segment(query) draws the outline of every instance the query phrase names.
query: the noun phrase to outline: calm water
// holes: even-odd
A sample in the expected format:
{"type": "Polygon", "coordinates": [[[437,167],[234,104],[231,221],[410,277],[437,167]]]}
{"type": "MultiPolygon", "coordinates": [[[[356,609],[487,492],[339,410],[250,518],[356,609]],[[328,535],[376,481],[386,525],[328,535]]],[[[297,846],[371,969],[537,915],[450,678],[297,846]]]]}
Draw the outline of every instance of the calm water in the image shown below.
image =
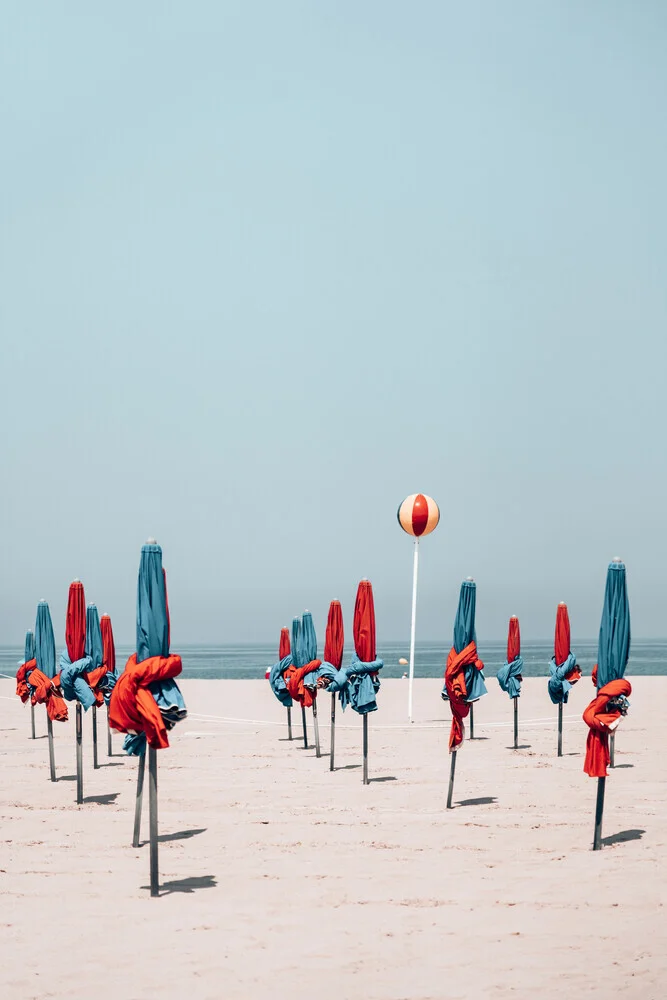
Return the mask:
{"type": "MultiPolygon", "coordinates": [[[[181,654],[184,667],[183,676],[192,678],[227,679],[263,678],[267,666],[271,666],[277,657],[277,650],[274,644],[240,645],[185,646],[173,651],[181,654]]],[[[627,670],[627,675],[667,675],[667,640],[635,641],[632,645],[630,659],[627,670]]],[[[436,643],[417,643],[415,659],[415,676],[420,677],[442,677],[448,648],[436,643]]],[[[548,676],[548,665],[552,650],[550,642],[522,642],[525,677],[548,676]]],[[[408,657],[409,651],[408,644],[387,643],[378,648],[378,655],[384,659],[383,677],[400,677],[407,668],[398,664],[399,657],[408,657]]],[[[485,664],[486,677],[494,677],[505,658],[506,642],[491,641],[479,643],[479,653],[485,664]]],[[[589,674],[597,655],[597,640],[574,642],[573,649],[584,672],[589,674]]],[[[22,647],[0,647],[0,673],[14,675],[23,653],[22,647]]],[[[117,662],[120,669],[132,651],[128,648],[118,647],[117,662]]],[[[349,650],[345,651],[344,663],[349,661],[349,650]]]]}

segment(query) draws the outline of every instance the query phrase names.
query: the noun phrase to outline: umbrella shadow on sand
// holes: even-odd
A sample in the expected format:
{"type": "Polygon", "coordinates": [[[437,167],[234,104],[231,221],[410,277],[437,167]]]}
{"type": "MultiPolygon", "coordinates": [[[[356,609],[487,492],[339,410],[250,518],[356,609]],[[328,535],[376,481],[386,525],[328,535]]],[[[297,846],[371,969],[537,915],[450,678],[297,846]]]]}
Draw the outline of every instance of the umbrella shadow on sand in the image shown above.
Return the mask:
{"type": "Polygon", "coordinates": [[[471,798],[458,801],[456,805],[460,806],[483,805],[493,804],[497,802],[497,797],[485,796],[483,797],[471,798]]]}
{"type": "Polygon", "coordinates": [[[114,803],[120,793],[116,792],[114,793],[110,793],[84,797],[83,804],[93,803],[103,805],[109,805],[114,803]]]}
{"type": "MultiPolygon", "coordinates": [[[[217,886],[216,876],[211,875],[205,875],[164,882],[159,887],[159,895],[161,896],[179,892],[182,893],[192,893],[199,889],[212,888],[217,886]]],[[[149,886],[142,886],[141,889],[149,889],[149,886]]]]}
{"type": "MultiPolygon", "coordinates": [[[[169,834],[158,835],[158,842],[162,843],[180,840],[189,839],[205,832],[207,828],[199,828],[195,829],[190,829],[179,831],[169,834]]],[[[150,841],[144,841],[139,845],[142,847],[147,845],[150,841]]]]}
{"type": "Polygon", "coordinates": [[[607,837],[602,838],[601,841],[602,846],[611,846],[615,844],[638,840],[640,840],[646,831],[642,829],[629,829],[607,837]]]}

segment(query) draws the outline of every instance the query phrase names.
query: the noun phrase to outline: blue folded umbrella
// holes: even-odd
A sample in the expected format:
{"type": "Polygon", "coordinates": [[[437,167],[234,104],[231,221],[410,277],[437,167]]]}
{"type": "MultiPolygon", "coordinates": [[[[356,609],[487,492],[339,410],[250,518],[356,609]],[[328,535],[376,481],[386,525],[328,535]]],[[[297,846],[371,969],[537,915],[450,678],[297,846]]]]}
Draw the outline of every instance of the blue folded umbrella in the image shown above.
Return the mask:
{"type": "Polygon", "coordinates": [[[56,674],[56,651],[53,627],[49,607],[47,601],[40,601],[37,607],[35,634],[35,655],[37,662],[37,667],[51,680],[56,674]]]}
{"type": "Polygon", "coordinates": [[[26,663],[35,658],[35,636],[33,630],[28,630],[25,637],[24,652],[24,662],[26,663]]]}
{"type": "MultiPolygon", "coordinates": [[[[476,642],[475,622],[476,604],[476,583],[471,580],[462,581],[453,631],[453,645],[457,654],[462,652],[472,641],[476,642]]],[[[475,702],[487,693],[483,673],[471,664],[463,669],[467,695],[465,700],[469,703],[475,702]]],[[[441,694],[444,700],[449,700],[445,685],[441,694]]]]}
{"type": "Polygon", "coordinates": [[[615,559],[608,567],[602,616],[599,635],[598,654],[597,686],[598,690],[611,681],[623,678],[629,657],[630,645],[630,615],[627,591],[625,564],[615,559]]]}
{"type": "MultiPolygon", "coordinates": [[[[151,657],[165,657],[169,656],[170,632],[165,577],[162,565],[162,549],[156,542],[149,542],[142,547],[138,579],[136,636],[137,664],[151,657]]],[[[187,711],[181,691],[174,679],[154,682],[148,686],[160,710],[167,729],[172,729],[176,722],[186,718],[187,711]]],[[[129,754],[140,756],[145,752],[146,744],[145,733],[136,735],[127,734],[122,748],[129,754]]]]}

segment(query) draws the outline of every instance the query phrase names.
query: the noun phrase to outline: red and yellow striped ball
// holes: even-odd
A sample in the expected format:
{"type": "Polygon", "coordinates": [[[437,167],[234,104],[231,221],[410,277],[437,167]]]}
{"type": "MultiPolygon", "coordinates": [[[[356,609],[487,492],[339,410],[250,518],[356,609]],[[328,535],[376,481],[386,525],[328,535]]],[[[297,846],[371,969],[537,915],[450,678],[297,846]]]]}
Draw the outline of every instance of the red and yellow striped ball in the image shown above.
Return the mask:
{"type": "Polygon", "coordinates": [[[421,494],[415,494],[407,497],[399,506],[397,514],[398,521],[403,530],[412,536],[419,537],[429,534],[437,527],[440,517],[440,512],[437,504],[431,497],[421,494]]]}

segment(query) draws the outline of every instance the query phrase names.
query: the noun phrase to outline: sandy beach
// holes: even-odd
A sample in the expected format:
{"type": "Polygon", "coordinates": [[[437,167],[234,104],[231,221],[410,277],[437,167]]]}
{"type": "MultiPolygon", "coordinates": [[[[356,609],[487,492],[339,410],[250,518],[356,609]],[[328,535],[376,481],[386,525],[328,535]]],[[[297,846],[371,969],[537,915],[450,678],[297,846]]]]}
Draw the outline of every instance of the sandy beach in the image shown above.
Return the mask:
{"type": "MultiPolygon", "coordinates": [[[[647,1000],[664,996],[666,967],[665,877],[667,816],[660,710],[667,692],[667,677],[641,677],[633,681],[631,712],[618,731],[615,769],[607,783],[603,851],[591,852],[596,782],[582,773],[586,729],[580,717],[594,690],[586,677],[575,688],[565,712],[564,757],[556,758],[555,709],[548,700],[545,680],[525,680],[521,700],[520,750],[511,750],[511,704],[492,677],[475,717],[475,738],[458,756],[453,810],[446,811],[449,710],[439,697],[440,681],[420,680],[415,685],[415,725],[405,724],[406,681],[385,681],[370,726],[370,787],[361,785],[361,720],[351,712],[338,713],[336,773],[314,755],[311,714],[308,718],[311,750],[301,746],[299,709],[293,711],[295,740],[286,741],[285,713],[264,681],[183,681],[189,715],[159,758],[161,899],[148,896],[148,847],[131,848],[136,762],[121,755],[122,737],[114,737],[114,758],[106,757],[105,712],[101,714],[100,770],[92,771],[90,714],[85,719],[85,805],[75,806],[74,706],[68,724],[55,724],[58,783],[49,782],[45,714],[37,710],[39,740],[30,740],[29,709],[18,702],[12,680],[0,681],[1,947],[0,995],[6,1000],[191,998],[307,998],[322,1000],[435,1000],[484,997],[618,997],[647,1000]]],[[[320,698],[321,750],[329,754],[329,695],[320,698]]],[[[148,829],[147,801],[142,833],[148,829]]]]}

